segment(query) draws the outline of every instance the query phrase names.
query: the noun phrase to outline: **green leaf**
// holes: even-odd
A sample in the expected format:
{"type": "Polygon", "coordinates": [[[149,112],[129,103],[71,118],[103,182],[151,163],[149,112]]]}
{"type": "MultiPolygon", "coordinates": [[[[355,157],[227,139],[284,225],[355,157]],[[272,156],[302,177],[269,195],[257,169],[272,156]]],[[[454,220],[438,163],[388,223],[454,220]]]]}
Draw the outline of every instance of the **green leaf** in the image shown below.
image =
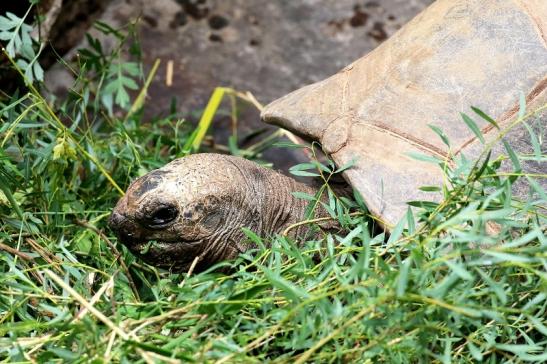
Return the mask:
{"type": "Polygon", "coordinates": [[[480,109],[472,106],[471,109],[484,120],[491,124],[499,130],[500,130],[500,128],[496,121],[480,109]]]}
{"type": "Polygon", "coordinates": [[[120,79],[123,85],[127,88],[134,90],[138,89],[138,87],[137,83],[133,80],[129,78],[123,77],[120,78],[120,79]]]}
{"type": "Polygon", "coordinates": [[[489,150],[486,156],[482,162],[482,163],[481,167],[477,170],[477,172],[471,175],[473,178],[473,180],[478,180],[482,175],[486,169],[489,165],[489,163],[491,155],[491,150],[489,150]]]}
{"type": "Polygon", "coordinates": [[[534,151],[534,154],[538,161],[541,160],[542,156],[541,146],[538,137],[531,127],[525,122],[523,122],[523,124],[527,130],[529,134],[531,143],[534,151]]]}
{"type": "Polygon", "coordinates": [[[543,292],[540,292],[532,299],[527,302],[522,308],[525,311],[527,311],[531,309],[539,304],[545,302],[543,301],[547,300],[547,293],[543,292]]]}
{"type": "Polygon", "coordinates": [[[124,35],[120,32],[120,30],[114,28],[110,25],[104,22],[98,20],[94,22],[93,26],[102,33],[106,35],[110,34],[113,35],[120,40],[124,39],[124,35]]]}
{"type": "Polygon", "coordinates": [[[405,294],[408,283],[409,277],[409,273],[410,267],[412,263],[412,259],[409,257],[404,260],[404,261],[400,268],[400,269],[397,281],[396,292],[397,297],[401,297],[405,294]]]}
{"type": "Polygon", "coordinates": [[[295,165],[290,168],[290,170],[301,171],[299,170],[304,170],[315,169],[315,165],[313,163],[309,162],[307,163],[302,163],[295,165]]]}
{"type": "Polygon", "coordinates": [[[501,284],[498,283],[493,280],[488,274],[484,272],[479,268],[477,267],[475,270],[494,292],[498,298],[499,298],[501,303],[504,305],[507,303],[508,299],[507,295],[504,290],[501,284]]]}
{"type": "Polygon", "coordinates": [[[69,361],[73,361],[79,358],[79,354],[67,349],[58,347],[49,347],[48,350],[53,353],[57,355],[59,358],[64,359],[69,361]]]}
{"type": "Polygon", "coordinates": [[[126,108],[129,104],[130,98],[129,100],[129,95],[123,86],[119,86],[116,90],[115,102],[122,108],[126,108]]]}
{"type": "Polygon", "coordinates": [[[483,145],[485,142],[481,131],[477,125],[474,120],[464,113],[460,113],[461,116],[463,120],[469,128],[481,142],[483,145]]]}
{"type": "Polygon", "coordinates": [[[44,72],[42,68],[38,62],[37,61],[33,63],[33,68],[34,78],[39,81],[43,81],[44,77],[44,72]]]}
{"type": "Polygon", "coordinates": [[[428,124],[429,129],[430,128],[440,137],[444,144],[450,147],[450,142],[448,138],[441,128],[432,124],[428,124]]]}
{"type": "Polygon", "coordinates": [[[244,233],[251,241],[259,246],[261,250],[265,250],[266,248],[261,238],[255,233],[251,230],[245,227],[241,228],[244,233]]]}
{"type": "Polygon", "coordinates": [[[545,202],[547,201],[547,195],[545,191],[539,183],[538,183],[532,178],[528,176],[526,176],[526,178],[528,182],[534,191],[539,195],[541,199],[545,202]]]}
{"type": "Polygon", "coordinates": [[[522,170],[519,160],[517,156],[509,144],[505,139],[502,139],[502,142],[507,152],[514,167],[514,172],[519,174],[522,170]]]}
{"type": "Polygon", "coordinates": [[[439,204],[437,202],[429,201],[408,201],[407,204],[411,206],[416,207],[422,208],[428,210],[432,210],[437,208],[439,204]]]}
{"type": "Polygon", "coordinates": [[[280,275],[275,273],[271,270],[263,266],[258,267],[264,272],[266,277],[272,284],[274,286],[282,291],[285,295],[289,299],[294,302],[299,302],[303,299],[309,298],[309,294],[304,290],[285,279],[280,275]]]}
{"type": "Polygon", "coordinates": [[[362,225],[359,225],[356,227],[347,234],[344,238],[340,240],[341,245],[346,246],[351,246],[352,241],[362,233],[362,225]]]}
{"type": "Polygon", "coordinates": [[[357,158],[352,158],[350,161],[341,167],[335,170],[334,173],[340,173],[351,168],[356,165],[357,158]]]}
{"type": "Polygon", "coordinates": [[[474,359],[478,361],[482,361],[483,359],[483,355],[478,347],[475,346],[471,341],[467,341],[467,346],[470,352],[474,359]]]}
{"type": "Polygon", "coordinates": [[[517,354],[522,354],[526,353],[542,351],[543,349],[544,348],[539,345],[535,345],[515,344],[497,344],[494,346],[498,349],[511,352],[517,354]]]}
{"type": "Polygon", "coordinates": [[[353,196],[356,202],[361,209],[365,209],[366,211],[366,204],[363,197],[360,192],[356,189],[353,189],[353,196]]]}
{"type": "Polygon", "coordinates": [[[491,256],[495,258],[496,258],[498,262],[521,263],[528,263],[532,261],[530,258],[522,255],[519,255],[502,252],[495,251],[489,250],[483,250],[483,254],[491,256]]]}
{"type": "Polygon", "coordinates": [[[291,192],[292,195],[297,198],[306,200],[311,201],[315,201],[316,199],[316,197],[311,195],[307,193],[301,192],[291,192]]]}
{"type": "Polygon", "coordinates": [[[125,109],[130,105],[130,100],[129,95],[126,89],[130,89],[134,90],[138,89],[138,86],[134,80],[125,75],[133,76],[133,77],[139,74],[138,67],[132,62],[118,62],[110,65],[108,69],[108,74],[109,80],[104,88],[102,92],[102,97],[106,97],[106,95],[114,95],[114,102],[119,106],[125,109]]]}
{"type": "Polygon", "coordinates": [[[318,173],[305,171],[293,170],[288,171],[295,176],[312,177],[318,177],[321,175],[318,173]]]}
{"type": "Polygon", "coordinates": [[[320,176],[319,172],[308,172],[308,170],[312,170],[316,171],[321,170],[326,173],[331,173],[331,170],[327,167],[317,162],[312,162],[310,163],[302,163],[294,166],[289,169],[289,172],[294,175],[301,176],[320,176]]]}
{"type": "Polygon", "coordinates": [[[32,49],[32,39],[30,36],[30,32],[32,31],[32,27],[24,23],[25,19],[29,12],[28,10],[22,19],[7,11],[6,16],[8,17],[0,16],[0,30],[2,30],[2,39],[9,42],[5,47],[6,51],[10,57],[14,58],[19,54],[23,55],[28,61],[32,61],[33,55],[29,55],[28,49],[32,49]],[[26,47],[27,51],[25,53],[22,49],[26,47]]]}
{"type": "Polygon", "coordinates": [[[394,243],[400,239],[401,238],[404,227],[407,220],[403,218],[404,219],[401,219],[393,229],[387,242],[388,246],[394,243]]]}
{"type": "Polygon", "coordinates": [[[464,266],[458,263],[453,261],[448,260],[443,262],[455,273],[462,279],[470,281],[474,279],[473,275],[466,270],[464,266]]]}
{"type": "Polygon", "coordinates": [[[416,227],[416,225],[413,213],[411,208],[409,206],[407,209],[406,216],[408,231],[409,235],[410,235],[414,234],[416,227]]]}
{"type": "Polygon", "coordinates": [[[303,148],[307,148],[306,145],[293,143],[294,142],[283,141],[279,141],[274,143],[273,142],[272,146],[276,147],[294,149],[303,148]]]}
{"type": "Polygon", "coordinates": [[[547,337],[547,326],[544,324],[547,322],[544,317],[543,320],[543,321],[535,317],[531,316],[527,316],[527,317],[531,322],[535,329],[546,337],[547,337]]]}
{"type": "Polygon", "coordinates": [[[519,354],[519,358],[523,360],[525,360],[532,363],[543,363],[547,362],[547,350],[545,353],[537,355],[533,355],[524,353],[519,354]]]}
{"type": "Polygon", "coordinates": [[[419,190],[426,192],[438,192],[443,190],[440,187],[436,186],[421,186],[423,187],[419,187],[419,190]]]}
{"type": "Polygon", "coordinates": [[[405,154],[416,160],[431,163],[438,165],[442,163],[444,161],[433,156],[420,153],[413,152],[409,152],[405,154]]]}
{"type": "Polygon", "coordinates": [[[12,34],[10,32],[4,31],[0,31],[0,40],[10,40],[12,38],[12,34]]]}

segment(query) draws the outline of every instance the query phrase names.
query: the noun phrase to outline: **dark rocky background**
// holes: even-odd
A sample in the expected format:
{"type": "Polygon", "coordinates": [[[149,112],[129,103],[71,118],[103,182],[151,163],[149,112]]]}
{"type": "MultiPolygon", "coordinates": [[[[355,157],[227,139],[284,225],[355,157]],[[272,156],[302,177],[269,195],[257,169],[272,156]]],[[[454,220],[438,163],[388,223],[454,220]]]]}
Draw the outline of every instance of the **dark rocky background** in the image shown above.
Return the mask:
{"type": "MultiPolygon", "coordinates": [[[[250,91],[264,104],[304,85],[324,79],[373,49],[429,4],[432,0],[385,0],[381,1],[325,0],[274,1],[268,0],[112,0],[98,19],[115,27],[139,18],[141,44],[147,72],[157,58],[161,60],[161,65],[150,88],[145,117],[169,114],[171,104],[176,104],[177,110],[189,120],[195,122],[215,86],[229,86],[241,91],[250,91]],[[166,69],[169,62],[173,65],[173,83],[166,85],[166,69]]],[[[70,76],[58,65],[50,70],[47,78],[49,87],[61,93],[71,83],[70,76]]],[[[260,123],[257,111],[249,108],[242,111],[240,122],[241,134],[265,127],[260,123]]],[[[270,152],[264,157],[273,161],[278,168],[284,169],[300,158],[289,152],[270,152]]],[[[230,119],[226,117],[215,121],[213,131],[218,142],[224,143],[230,129],[230,119]]]]}

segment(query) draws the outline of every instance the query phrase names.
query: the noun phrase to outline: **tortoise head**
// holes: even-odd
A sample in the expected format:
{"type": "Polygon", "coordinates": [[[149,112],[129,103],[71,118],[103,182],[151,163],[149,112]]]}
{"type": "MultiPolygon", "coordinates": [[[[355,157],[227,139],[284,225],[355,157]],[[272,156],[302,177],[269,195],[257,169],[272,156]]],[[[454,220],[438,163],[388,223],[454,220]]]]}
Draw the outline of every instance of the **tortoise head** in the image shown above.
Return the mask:
{"type": "Polygon", "coordinates": [[[198,255],[202,264],[209,265],[220,260],[234,257],[238,251],[237,239],[241,233],[241,226],[249,225],[249,211],[253,208],[247,205],[248,200],[242,185],[242,175],[238,168],[227,158],[211,154],[199,154],[176,160],[135,180],[114,208],[108,224],[120,240],[133,253],[149,263],[160,267],[180,270],[187,269],[198,255]]]}
{"type": "MultiPolygon", "coordinates": [[[[299,191],[314,195],[317,190],[243,158],[224,155],[203,153],[188,156],[176,160],[135,180],[113,210],[109,224],[121,243],[127,246],[133,253],[152,265],[179,270],[187,270],[197,256],[199,260],[196,270],[201,270],[219,261],[235,258],[239,253],[253,247],[247,240],[242,228],[247,228],[262,236],[278,233],[303,218],[308,203],[293,196],[290,192],[299,191]]],[[[307,228],[303,227],[290,232],[295,235],[307,228]]]]}

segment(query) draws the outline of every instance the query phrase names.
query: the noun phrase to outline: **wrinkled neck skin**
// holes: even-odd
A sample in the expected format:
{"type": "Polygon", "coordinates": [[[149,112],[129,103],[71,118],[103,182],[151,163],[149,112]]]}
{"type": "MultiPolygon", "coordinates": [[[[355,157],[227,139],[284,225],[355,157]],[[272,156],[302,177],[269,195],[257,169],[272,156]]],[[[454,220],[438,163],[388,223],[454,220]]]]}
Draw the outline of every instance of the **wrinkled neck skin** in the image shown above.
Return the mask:
{"type": "MultiPolygon", "coordinates": [[[[135,181],[129,188],[126,194],[118,203],[110,219],[110,225],[121,241],[134,253],[150,264],[174,270],[187,270],[198,256],[197,270],[202,270],[220,261],[236,258],[239,253],[255,247],[244,234],[242,228],[248,228],[260,236],[268,238],[305,219],[305,213],[309,202],[292,196],[292,192],[304,192],[314,196],[317,189],[242,158],[215,154],[196,154],[173,161],[159,170],[153,171],[135,181]],[[165,227],[150,227],[147,223],[158,207],[170,204],[175,206],[178,212],[177,218],[165,227]],[[150,240],[157,241],[150,248],[143,252],[143,248],[150,240]]],[[[292,237],[301,236],[310,227],[305,224],[289,230],[288,236],[292,237]]],[[[324,217],[328,214],[319,204],[315,212],[315,217],[324,217]]]]}
{"type": "MultiPolygon", "coordinates": [[[[304,220],[309,201],[297,198],[292,195],[293,192],[304,192],[310,195],[316,195],[317,189],[274,171],[254,165],[249,165],[250,171],[241,169],[242,183],[242,199],[239,203],[241,207],[239,225],[249,228],[261,236],[266,237],[283,232],[292,225],[304,220]]],[[[289,237],[301,236],[309,228],[304,224],[291,229],[288,233],[289,237]]],[[[323,217],[328,215],[320,205],[316,210],[315,217],[323,217]]],[[[237,243],[240,251],[244,251],[248,244],[237,243]]],[[[233,241],[241,241],[244,235],[237,236],[233,241]]],[[[241,229],[237,229],[237,233],[241,233],[241,229]]]]}
{"type": "MultiPolygon", "coordinates": [[[[225,231],[220,230],[216,233],[208,246],[204,258],[216,261],[234,258],[240,253],[252,248],[256,248],[256,245],[250,242],[243,232],[242,227],[248,228],[260,236],[268,238],[274,235],[283,233],[288,227],[305,219],[305,212],[309,202],[292,196],[292,192],[304,192],[313,195],[318,191],[311,187],[270,170],[253,166],[247,166],[253,169],[252,171],[241,169],[241,181],[237,181],[241,189],[241,194],[234,194],[234,203],[227,215],[227,219],[230,223],[223,225],[225,231]]],[[[309,226],[301,225],[290,230],[287,235],[293,238],[304,234],[309,226]]],[[[321,207],[316,215],[325,216],[325,211],[321,207]]]]}

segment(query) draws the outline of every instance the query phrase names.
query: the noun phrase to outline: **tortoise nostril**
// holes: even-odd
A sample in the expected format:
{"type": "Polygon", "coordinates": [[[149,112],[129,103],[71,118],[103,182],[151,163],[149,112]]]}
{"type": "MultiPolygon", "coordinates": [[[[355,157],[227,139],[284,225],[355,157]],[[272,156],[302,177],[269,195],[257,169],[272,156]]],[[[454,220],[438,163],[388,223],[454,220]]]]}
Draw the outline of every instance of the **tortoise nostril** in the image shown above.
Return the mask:
{"type": "Polygon", "coordinates": [[[139,242],[138,241],[140,237],[136,230],[135,224],[130,221],[127,217],[122,214],[118,213],[117,211],[113,211],[109,219],[108,225],[114,232],[118,238],[120,242],[126,245],[130,245],[135,242],[139,242]]]}
{"type": "Polygon", "coordinates": [[[123,215],[115,211],[113,211],[109,219],[108,224],[110,228],[117,231],[122,224],[125,219],[123,215]]]}

